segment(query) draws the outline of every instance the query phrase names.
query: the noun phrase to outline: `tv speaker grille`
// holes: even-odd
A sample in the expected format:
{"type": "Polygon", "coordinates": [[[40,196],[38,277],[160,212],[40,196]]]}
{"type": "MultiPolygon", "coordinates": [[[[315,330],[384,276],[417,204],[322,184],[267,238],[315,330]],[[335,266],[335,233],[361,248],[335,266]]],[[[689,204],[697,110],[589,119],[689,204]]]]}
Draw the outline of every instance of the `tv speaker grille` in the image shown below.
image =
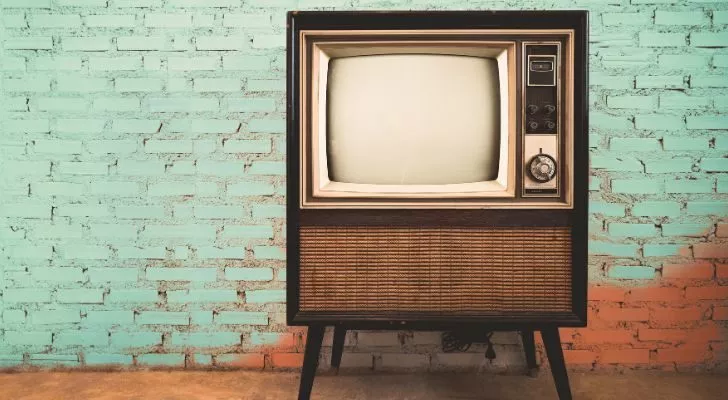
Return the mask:
{"type": "Polygon", "coordinates": [[[381,227],[359,226],[305,226],[300,228],[299,307],[301,311],[348,312],[424,312],[436,314],[484,314],[518,312],[568,312],[572,310],[571,247],[571,227],[381,227]]]}

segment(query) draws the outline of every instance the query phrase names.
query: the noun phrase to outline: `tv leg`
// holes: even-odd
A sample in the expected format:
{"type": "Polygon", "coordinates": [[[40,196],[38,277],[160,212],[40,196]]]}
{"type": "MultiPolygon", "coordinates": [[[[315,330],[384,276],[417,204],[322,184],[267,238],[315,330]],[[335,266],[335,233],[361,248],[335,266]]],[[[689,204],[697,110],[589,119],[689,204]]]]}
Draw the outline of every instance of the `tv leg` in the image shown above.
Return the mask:
{"type": "Polygon", "coordinates": [[[345,337],[347,330],[344,326],[335,326],[334,330],[334,334],[332,348],[332,353],[331,366],[337,369],[337,371],[340,366],[343,352],[345,337]]]}
{"type": "Polygon", "coordinates": [[[325,327],[323,326],[313,325],[315,326],[309,326],[305,348],[303,365],[301,377],[298,400],[309,400],[311,393],[318,364],[319,355],[323,339],[325,327]]]}
{"type": "Polygon", "coordinates": [[[536,353],[534,335],[534,331],[530,330],[521,330],[521,336],[525,354],[527,365],[527,372],[529,376],[534,377],[537,375],[538,366],[536,360],[536,353]]]}
{"type": "Polygon", "coordinates": [[[554,327],[544,329],[541,331],[545,347],[559,399],[562,400],[571,400],[572,396],[567,372],[559,335],[558,328],[554,327]]]}

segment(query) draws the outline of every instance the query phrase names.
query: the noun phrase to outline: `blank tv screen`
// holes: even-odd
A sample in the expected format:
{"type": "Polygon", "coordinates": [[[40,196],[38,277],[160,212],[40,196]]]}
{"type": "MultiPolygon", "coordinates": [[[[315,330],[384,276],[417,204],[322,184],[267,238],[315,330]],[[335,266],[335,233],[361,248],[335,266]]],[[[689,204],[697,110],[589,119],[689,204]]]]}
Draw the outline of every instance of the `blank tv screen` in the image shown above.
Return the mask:
{"type": "Polygon", "coordinates": [[[495,180],[498,173],[500,141],[500,95],[497,63],[495,59],[466,56],[419,54],[392,54],[335,58],[330,61],[327,88],[327,129],[326,138],[329,179],[338,182],[366,184],[428,185],[468,183],[495,180]]]}

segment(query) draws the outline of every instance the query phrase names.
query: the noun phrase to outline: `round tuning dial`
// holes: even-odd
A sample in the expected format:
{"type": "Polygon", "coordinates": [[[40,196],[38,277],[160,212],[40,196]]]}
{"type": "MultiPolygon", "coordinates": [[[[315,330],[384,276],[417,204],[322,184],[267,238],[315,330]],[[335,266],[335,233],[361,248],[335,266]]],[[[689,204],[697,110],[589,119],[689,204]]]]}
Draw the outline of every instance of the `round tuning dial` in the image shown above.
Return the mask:
{"type": "Polygon", "coordinates": [[[546,114],[551,114],[555,112],[556,108],[554,105],[548,104],[549,105],[545,105],[544,107],[546,114]]]}
{"type": "Polygon", "coordinates": [[[528,128],[529,126],[530,130],[534,130],[538,129],[539,125],[537,121],[529,121],[528,124],[528,128]]]}
{"type": "Polygon", "coordinates": [[[539,107],[535,105],[532,104],[527,106],[527,112],[532,115],[536,113],[538,111],[539,107]]]}
{"type": "Polygon", "coordinates": [[[544,183],[553,179],[556,174],[556,161],[551,156],[544,154],[538,154],[529,161],[528,170],[531,177],[537,182],[544,183]]]}

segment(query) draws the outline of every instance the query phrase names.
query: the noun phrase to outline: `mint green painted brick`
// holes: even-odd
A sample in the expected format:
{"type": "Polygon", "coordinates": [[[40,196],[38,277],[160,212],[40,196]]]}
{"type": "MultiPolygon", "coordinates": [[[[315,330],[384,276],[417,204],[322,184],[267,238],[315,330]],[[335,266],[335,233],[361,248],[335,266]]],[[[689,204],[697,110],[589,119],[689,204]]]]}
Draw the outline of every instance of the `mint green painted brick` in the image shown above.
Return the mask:
{"type": "Polygon", "coordinates": [[[728,32],[724,31],[719,32],[692,32],[690,35],[690,45],[697,47],[728,47],[728,32]]]}
{"type": "Polygon", "coordinates": [[[273,279],[273,273],[272,269],[267,267],[249,268],[241,268],[227,267],[225,270],[225,279],[231,280],[252,281],[269,281],[273,279]]]}
{"type": "Polygon", "coordinates": [[[286,126],[285,125],[285,120],[281,119],[252,119],[248,124],[248,128],[250,132],[265,133],[273,133],[280,134],[285,133],[286,126]]]}
{"type": "Polygon", "coordinates": [[[53,48],[53,44],[52,37],[48,36],[42,36],[38,37],[7,37],[3,42],[3,47],[8,50],[49,50],[53,48]]]}
{"type": "Polygon", "coordinates": [[[285,302],[285,296],[286,298],[285,290],[281,289],[262,289],[258,290],[246,290],[245,293],[246,303],[281,303],[285,302]]]}
{"type": "Polygon", "coordinates": [[[254,161],[250,168],[249,167],[248,173],[255,175],[286,175],[286,163],[277,161],[254,161]]]}
{"type": "Polygon", "coordinates": [[[121,51],[142,51],[161,50],[165,50],[167,46],[167,39],[163,36],[129,36],[127,37],[117,37],[116,39],[117,49],[121,51]]]}
{"type": "Polygon", "coordinates": [[[193,311],[189,314],[191,315],[191,324],[196,325],[209,325],[213,323],[213,311],[193,311]]]}
{"type": "Polygon", "coordinates": [[[690,88],[706,88],[715,87],[717,88],[728,87],[728,75],[690,75],[690,88]]]}
{"type": "Polygon", "coordinates": [[[3,0],[1,4],[3,8],[50,8],[51,0],[3,0]]]}
{"type": "Polygon", "coordinates": [[[144,176],[149,176],[162,175],[165,170],[165,164],[163,161],[151,160],[118,160],[116,167],[117,173],[121,175],[144,176]]]}
{"type": "Polygon", "coordinates": [[[80,322],[80,311],[77,309],[56,309],[52,310],[30,311],[31,320],[31,324],[36,325],[48,325],[72,323],[76,323],[80,322]]]}
{"type": "Polygon", "coordinates": [[[212,364],[212,355],[208,354],[193,354],[191,359],[194,364],[196,365],[200,365],[211,366],[212,364]]]}
{"type": "Polygon", "coordinates": [[[51,206],[43,204],[20,203],[6,204],[0,204],[0,217],[17,217],[29,219],[47,219],[51,217],[51,206]]]}
{"type": "Polygon", "coordinates": [[[252,92],[265,92],[269,91],[282,92],[286,90],[286,83],[284,79],[251,79],[247,81],[246,90],[252,92]]]}
{"type": "Polygon", "coordinates": [[[195,45],[197,50],[243,50],[247,39],[243,36],[229,35],[227,36],[199,36],[195,37],[195,45]]]}
{"type": "Polygon", "coordinates": [[[94,99],[93,104],[93,109],[96,111],[129,112],[137,112],[140,107],[140,102],[138,98],[132,97],[120,97],[103,97],[94,99]]]}
{"type": "Polygon", "coordinates": [[[267,313],[263,312],[226,311],[221,311],[214,316],[214,322],[217,324],[244,325],[268,325],[269,322],[267,313]]]}
{"type": "Polygon", "coordinates": [[[610,139],[609,144],[610,150],[617,151],[649,151],[651,152],[660,150],[660,144],[657,138],[643,138],[621,137],[614,137],[610,139]]]}
{"type": "Polygon", "coordinates": [[[655,13],[655,25],[701,25],[708,24],[709,20],[705,13],[701,11],[679,11],[681,12],[657,10],[655,13]]]}
{"type": "Polygon", "coordinates": [[[104,175],[108,174],[108,164],[104,162],[60,162],[55,170],[58,174],[83,175],[104,175]]]}
{"type": "Polygon", "coordinates": [[[103,289],[59,289],[56,293],[56,300],[60,303],[74,303],[99,304],[103,303],[103,289]]]}
{"type": "Polygon", "coordinates": [[[712,12],[713,22],[713,24],[717,25],[722,24],[728,24],[728,11],[717,11],[717,10],[712,12]]]}
{"type": "Polygon", "coordinates": [[[705,97],[689,96],[681,93],[679,94],[659,95],[659,107],[662,109],[702,109],[707,108],[712,104],[709,98],[705,97]]]}
{"type": "Polygon", "coordinates": [[[262,259],[285,260],[286,255],[284,250],[280,247],[268,246],[254,246],[253,251],[256,259],[262,259]]]}
{"type": "Polygon", "coordinates": [[[684,81],[684,77],[681,75],[653,75],[648,76],[637,76],[635,88],[682,88],[685,86],[684,81]]]}
{"type": "Polygon", "coordinates": [[[50,78],[41,76],[33,76],[35,77],[17,78],[7,78],[3,79],[3,87],[5,91],[10,92],[46,92],[50,91],[50,78]]]}
{"type": "Polygon", "coordinates": [[[679,47],[687,45],[687,35],[683,33],[672,33],[660,32],[644,31],[639,33],[639,45],[642,47],[679,47]]]}
{"type": "Polygon", "coordinates": [[[65,36],[61,38],[61,43],[63,50],[68,51],[106,51],[111,49],[111,37],[107,36],[70,37],[65,36]]]}
{"type": "Polygon", "coordinates": [[[174,97],[164,98],[149,98],[147,101],[147,107],[149,112],[191,112],[216,111],[219,106],[219,101],[215,98],[188,97],[181,98],[174,97]]]}
{"type": "Polygon", "coordinates": [[[271,59],[267,56],[245,55],[244,56],[230,55],[226,55],[222,57],[223,63],[223,70],[269,70],[271,63],[271,59]]]}
{"type": "Polygon", "coordinates": [[[664,186],[662,180],[638,179],[613,179],[611,182],[612,192],[615,193],[638,194],[653,194],[661,192],[664,186]]]}
{"type": "Polygon", "coordinates": [[[119,78],[114,80],[114,87],[116,91],[121,92],[156,92],[162,90],[162,80],[155,78],[119,78]]]}
{"type": "Polygon", "coordinates": [[[199,247],[196,252],[198,259],[244,259],[246,251],[245,247],[223,247],[205,246],[203,247],[199,247]]]}
{"type": "Polygon", "coordinates": [[[190,321],[190,315],[186,312],[175,312],[153,311],[146,311],[138,314],[135,319],[138,324],[145,325],[189,325],[190,321]]]}
{"type": "Polygon", "coordinates": [[[712,172],[728,172],[728,158],[703,158],[700,162],[700,168],[705,171],[712,172]]]}
{"type": "Polygon", "coordinates": [[[34,260],[50,259],[53,252],[53,246],[26,245],[20,244],[5,249],[4,251],[5,255],[11,259],[36,259],[34,260]]]}
{"type": "Polygon", "coordinates": [[[112,131],[119,133],[154,133],[158,132],[162,125],[159,120],[149,119],[115,119],[112,123],[112,131]]]}
{"type": "Polygon", "coordinates": [[[703,115],[699,116],[686,116],[687,126],[688,129],[728,129],[728,116],[716,115],[703,115]]]}
{"type": "Polygon", "coordinates": [[[52,139],[50,140],[40,139],[34,141],[34,151],[39,153],[60,154],[79,154],[83,152],[82,142],[74,140],[58,140],[52,139]]]}
{"type": "Polygon", "coordinates": [[[169,57],[167,61],[168,70],[173,71],[202,71],[207,70],[212,71],[218,69],[220,62],[220,56],[199,56],[197,57],[169,57]]]}
{"type": "Polygon", "coordinates": [[[610,278],[621,279],[651,279],[655,278],[655,270],[653,267],[645,266],[628,266],[616,265],[608,268],[608,275],[610,278]]]}
{"type": "Polygon", "coordinates": [[[174,119],[164,126],[171,132],[181,132],[186,133],[190,132],[211,133],[234,133],[240,128],[240,122],[235,119],[174,119]]]}
{"type": "Polygon", "coordinates": [[[212,347],[217,347],[237,345],[241,343],[241,334],[237,332],[195,332],[191,333],[173,332],[171,335],[171,340],[170,344],[173,346],[212,347]]]}
{"type": "Polygon", "coordinates": [[[105,297],[105,303],[155,303],[159,301],[159,295],[156,289],[120,289],[112,288],[109,293],[105,297]]]}
{"type": "Polygon", "coordinates": [[[285,206],[273,204],[253,204],[252,215],[254,219],[269,218],[278,218],[285,217],[286,213],[285,206]]]}
{"type": "Polygon", "coordinates": [[[146,225],[145,229],[142,233],[142,237],[147,238],[166,238],[207,239],[215,239],[216,229],[215,225],[193,224],[181,224],[179,225],[146,225]]]}
{"type": "Polygon", "coordinates": [[[7,168],[6,173],[10,176],[28,176],[35,175],[46,176],[50,175],[50,162],[46,161],[4,161],[4,168],[7,168]]]}
{"type": "Polygon", "coordinates": [[[8,119],[2,122],[2,129],[6,132],[14,132],[37,133],[46,133],[50,132],[50,124],[48,119],[8,119]]]}
{"type": "Polygon", "coordinates": [[[191,153],[193,149],[193,142],[189,140],[147,140],[145,143],[145,152],[150,153],[191,153]]]}
{"type": "Polygon", "coordinates": [[[691,158],[671,158],[673,159],[666,160],[646,161],[645,164],[647,173],[667,173],[690,172],[692,171],[693,161],[691,158]]]}
{"type": "Polygon", "coordinates": [[[705,69],[708,65],[709,58],[705,56],[699,55],[671,54],[658,55],[658,64],[660,68],[667,69],[692,70],[698,70],[705,69]]]}
{"type": "Polygon", "coordinates": [[[721,217],[728,215],[728,202],[724,201],[688,201],[686,210],[688,215],[713,215],[721,217]]]}
{"type": "Polygon", "coordinates": [[[717,68],[724,68],[728,67],[728,54],[715,54],[713,57],[713,66],[717,68]]]}
{"type": "Polygon", "coordinates": [[[248,182],[231,183],[227,185],[227,194],[231,196],[266,196],[274,194],[274,188],[271,184],[263,182],[248,181],[248,182]]]}
{"type": "Polygon", "coordinates": [[[136,357],[137,365],[162,366],[170,366],[183,367],[185,363],[185,354],[143,354],[136,357]]]}
{"type": "Polygon", "coordinates": [[[56,0],[55,3],[60,6],[81,7],[104,7],[108,5],[108,0],[56,0]]]}
{"type": "Polygon", "coordinates": [[[652,201],[648,202],[639,202],[634,204],[630,213],[634,216],[661,217],[676,217],[680,215],[680,204],[676,202],[666,201],[652,201]]]}
{"type": "Polygon", "coordinates": [[[639,246],[635,244],[623,244],[606,242],[590,240],[588,244],[588,250],[590,254],[597,255],[604,255],[620,257],[636,257],[639,246]]]}
{"type": "MultiPolygon", "coordinates": [[[[101,57],[91,56],[88,61],[89,70],[94,71],[132,71],[142,68],[142,56],[101,57]]],[[[94,21],[94,17],[117,17],[115,16],[87,16],[87,26],[90,21],[94,21]]]]}
{"type": "Polygon", "coordinates": [[[32,278],[37,281],[66,282],[81,282],[85,280],[82,268],[78,267],[31,267],[29,271],[32,278]]]}
{"type": "Polygon", "coordinates": [[[146,270],[146,278],[149,280],[172,281],[181,281],[204,282],[215,281],[217,272],[216,268],[204,268],[182,267],[148,267],[146,270]]]}
{"type": "Polygon", "coordinates": [[[26,320],[26,312],[23,310],[6,310],[2,312],[2,320],[4,324],[24,324],[26,320]]]}
{"type": "Polygon", "coordinates": [[[262,332],[252,331],[249,336],[251,345],[256,346],[267,346],[274,345],[281,342],[285,337],[290,336],[290,333],[266,332],[262,332]]]}
{"type": "Polygon", "coordinates": [[[95,326],[129,325],[134,323],[134,313],[130,310],[116,310],[114,311],[87,311],[86,316],[82,319],[82,323],[86,325],[95,326]]]}
{"type": "MultiPolygon", "coordinates": [[[[194,91],[199,92],[240,92],[242,85],[240,79],[226,78],[195,78],[193,84],[194,91]]],[[[229,109],[232,108],[230,103],[232,99],[228,99],[229,109]]]]}
{"type": "Polygon", "coordinates": [[[625,95],[623,96],[607,96],[607,103],[608,107],[618,109],[654,109],[657,105],[657,96],[647,96],[625,95]]]}
{"type": "Polygon", "coordinates": [[[223,26],[229,27],[256,28],[271,26],[271,16],[267,14],[255,14],[233,13],[224,13],[223,26]]]}
{"type": "Polygon", "coordinates": [[[273,231],[273,227],[269,225],[225,225],[222,235],[223,238],[272,238],[274,233],[273,231]]]}
{"type": "Polygon", "coordinates": [[[86,16],[85,21],[86,26],[100,28],[122,28],[120,27],[130,28],[135,26],[135,15],[125,14],[127,15],[90,15],[86,16]]]}
{"type": "Polygon", "coordinates": [[[704,138],[698,138],[675,136],[665,136],[663,139],[663,146],[664,150],[675,151],[683,151],[704,150],[708,149],[709,145],[708,139],[704,138]]]}
{"type": "Polygon", "coordinates": [[[226,153],[270,153],[272,149],[271,142],[270,140],[225,140],[223,143],[223,151],[226,153]]]}
{"type": "Polygon", "coordinates": [[[179,28],[184,27],[188,27],[192,25],[192,16],[187,14],[146,13],[144,19],[144,25],[150,27],[179,28]]]}
{"type": "Polygon", "coordinates": [[[670,223],[666,224],[662,224],[662,236],[683,236],[698,237],[705,236],[709,233],[711,229],[711,225],[707,224],[689,223],[670,223]]]}
{"type": "Polygon", "coordinates": [[[605,12],[601,14],[602,24],[606,26],[619,25],[649,25],[652,21],[652,17],[649,13],[641,12],[635,12],[615,13],[605,12]]]}
{"type": "Polygon", "coordinates": [[[158,345],[162,343],[162,333],[155,332],[134,331],[136,332],[111,332],[111,346],[115,348],[131,348],[148,347],[158,345]]]}
{"type": "Polygon", "coordinates": [[[89,259],[87,260],[96,259],[105,259],[110,258],[111,252],[108,246],[84,245],[62,245],[58,251],[61,258],[70,259],[89,259]]]}
{"type": "Polygon", "coordinates": [[[244,166],[244,162],[240,161],[228,161],[206,160],[198,160],[196,164],[197,168],[197,172],[203,175],[224,176],[240,176],[245,175],[244,166]]]}
{"type": "Polygon", "coordinates": [[[651,237],[657,235],[658,231],[654,224],[625,223],[608,223],[608,231],[610,236],[621,237],[651,237]]]}
{"type": "Polygon", "coordinates": [[[54,334],[53,341],[54,347],[73,346],[82,345],[86,347],[92,347],[101,346],[106,347],[109,343],[109,335],[106,331],[79,330],[75,331],[64,331],[54,334]]]}
{"type": "Polygon", "coordinates": [[[133,362],[133,355],[117,354],[91,353],[84,353],[84,360],[85,364],[90,366],[105,365],[131,365],[133,362]]]}
{"type": "Polygon", "coordinates": [[[235,289],[192,289],[188,290],[177,290],[167,291],[167,303],[219,303],[238,302],[239,300],[237,292],[235,289]]]}
{"type": "Polygon", "coordinates": [[[82,58],[75,56],[39,56],[33,60],[35,70],[44,71],[77,71],[82,69],[82,58]]]}
{"type": "Polygon", "coordinates": [[[104,78],[94,78],[71,76],[59,77],[56,83],[56,91],[60,92],[83,93],[89,93],[107,91],[111,86],[111,80],[104,78]]]}
{"type": "Polygon", "coordinates": [[[25,346],[43,346],[52,344],[52,332],[45,332],[29,331],[25,330],[21,331],[13,331],[5,330],[4,339],[7,344],[25,346]]]}
{"type": "Polygon", "coordinates": [[[191,196],[195,195],[200,196],[213,196],[217,191],[217,184],[214,182],[198,182],[194,183],[180,182],[160,182],[162,183],[150,184],[148,187],[148,194],[150,197],[179,196],[191,196]]]}
{"type": "Polygon", "coordinates": [[[690,246],[686,244],[645,244],[643,248],[643,253],[645,257],[665,257],[682,255],[690,246]]]}
{"type": "Polygon", "coordinates": [[[240,206],[194,206],[194,217],[202,219],[232,219],[243,218],[245,213],[244,207],[240,206]]]}
{"type": "Polygon", "coordinates": [[[275,111],[276,106],[275,99],[265,98],[226,98],[228,111],[239,112],[268,112],[275,111]]]}
{"type": "Polygon", "coordinates": [[[71,119],[57,119],[54,131],[62,133],[99,133],[104,130],[106,123],[106,119],[86,119],[75,118],[71,119]]]}
{"type": "Polygon", "coordinates": [[[116,206],[116,217],[122,219],[157,219],[165,217],[165,211],[164,207],[158,206],[116,206]]]}
{"type": "Polygon", "coordinates": [[[20,289],[8,288],[2,292],[2,300],[6,303],[47,303],[51,301],[51,295],[50,291],[45,289],[27,288],[20,289]]]}
{"type": "Polygon", "coordinates": [[[696,179],[694,180],[670,180],[666,181],[665,188],[665,193],[713,193],[714,181],[709,179],[696,179]]]}
{"type": "Polygon", "coordinates": [[[43,197],[55,196],[60,197],[72,197],[81,196],[84,192],[84,185],[79,183],[59,182],[39,182],[35,184],[31,183],[31,194],[43,197]]]}
{"type": "Polygon", "coordinates": [[[590,159],[591,168],[596,169],[604,169],[610,171],[631,171],[644,172],[644,166],[640,161],[633,157],[625,157],[621,156],[617,157],[602,156],[598,155],[592,155],[590,159]]]}

